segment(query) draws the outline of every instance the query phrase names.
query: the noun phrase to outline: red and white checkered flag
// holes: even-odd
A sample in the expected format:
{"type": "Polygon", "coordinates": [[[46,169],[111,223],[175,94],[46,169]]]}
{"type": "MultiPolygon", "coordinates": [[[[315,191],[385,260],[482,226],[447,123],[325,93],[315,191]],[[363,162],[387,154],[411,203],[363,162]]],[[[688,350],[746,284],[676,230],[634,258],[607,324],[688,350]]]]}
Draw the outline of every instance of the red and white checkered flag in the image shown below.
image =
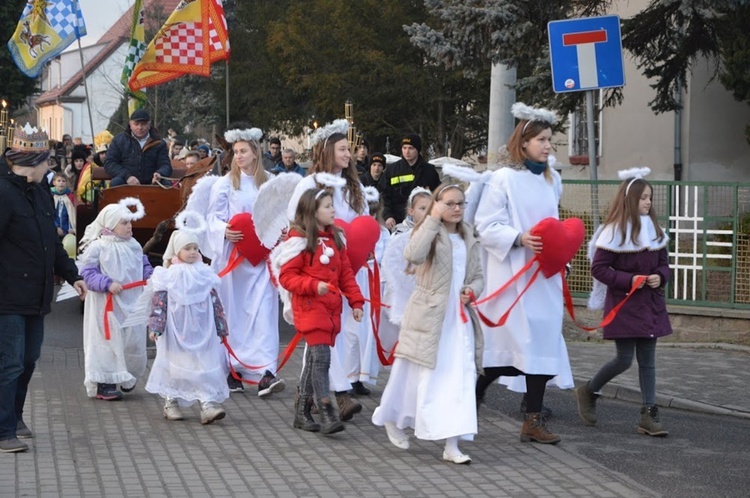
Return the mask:
{"type": "Polygon", "coordinates": [[[209,76],[211,64],[219,60],[228,59],[230,52],[226,21],[221,0],[182,0],[170,17],[151,42],[141,60],[134,69],[128,85],[132,91],[161,84],[186,74],[209,76]]]}

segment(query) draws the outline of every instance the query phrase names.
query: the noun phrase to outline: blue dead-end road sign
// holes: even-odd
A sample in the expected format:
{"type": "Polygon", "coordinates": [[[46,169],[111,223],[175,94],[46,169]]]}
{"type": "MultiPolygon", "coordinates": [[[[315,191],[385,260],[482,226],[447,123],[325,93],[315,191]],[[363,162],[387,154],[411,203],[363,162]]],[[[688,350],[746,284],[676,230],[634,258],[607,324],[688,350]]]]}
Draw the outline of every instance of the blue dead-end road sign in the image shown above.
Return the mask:
{"type": "Polygon", "coordinates": [[[619,15],[552,21],[548,23],[548,29],[553,86],[554,92],[561,93],[624,86],[625,82],[623,53],[622,48],[619,15]]]}

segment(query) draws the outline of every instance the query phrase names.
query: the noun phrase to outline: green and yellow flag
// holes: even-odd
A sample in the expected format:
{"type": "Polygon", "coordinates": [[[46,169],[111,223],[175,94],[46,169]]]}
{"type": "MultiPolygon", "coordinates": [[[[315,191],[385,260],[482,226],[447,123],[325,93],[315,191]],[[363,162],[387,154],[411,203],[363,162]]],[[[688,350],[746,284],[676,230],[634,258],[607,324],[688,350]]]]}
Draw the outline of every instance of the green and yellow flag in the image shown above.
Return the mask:
{"type": "Polygon", "coordinates": [[[128,86],[128,82],[132,74],[135,67],[141,59],[146,51],[147,47],[145,39],[145,20],[144,15],[143,0],[137,0],[133,9],[133,18],[131,28],[131,38],[121,78],[121,82],[126,91],[131,95],[128,104],[128,115],[132,114],[135,110],[143,106],[147,98],[144,91],[139,91],[131,92],[128,86]]]}
{"type": "Polygon", "coordinates": [[[15,32],[7,44],[9,50],[15,63],[22,72],[32,78],[36,78],[40,73],[46,62],[58,55],[77,39],[86,35],[86,27],[78,0],[29,0],[22,14],[15,32]]]}

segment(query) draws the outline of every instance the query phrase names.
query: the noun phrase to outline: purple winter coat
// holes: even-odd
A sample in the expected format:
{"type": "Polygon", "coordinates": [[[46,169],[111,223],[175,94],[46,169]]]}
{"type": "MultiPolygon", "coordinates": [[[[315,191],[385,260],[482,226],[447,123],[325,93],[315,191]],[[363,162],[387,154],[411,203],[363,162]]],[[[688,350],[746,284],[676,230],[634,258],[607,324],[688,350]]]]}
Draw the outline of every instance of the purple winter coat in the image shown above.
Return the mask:
{"type": "Polygon", "coordinates": [[[610,325],[603,328],[603,339],[648,338],[656,338],[670,335],[672,331],[666,307],[664,287],[671,275],[665,248],[655,251],[646,250],[635,253],[618,253],[597,247],[591,269],[592,276],[608,287],[603,311],[605,316],[625,298],[632,285],[632,276],[658,274],[661,278],[661,286],[655,289],[645,285],[636,291],[619,312],[610,325]]]}

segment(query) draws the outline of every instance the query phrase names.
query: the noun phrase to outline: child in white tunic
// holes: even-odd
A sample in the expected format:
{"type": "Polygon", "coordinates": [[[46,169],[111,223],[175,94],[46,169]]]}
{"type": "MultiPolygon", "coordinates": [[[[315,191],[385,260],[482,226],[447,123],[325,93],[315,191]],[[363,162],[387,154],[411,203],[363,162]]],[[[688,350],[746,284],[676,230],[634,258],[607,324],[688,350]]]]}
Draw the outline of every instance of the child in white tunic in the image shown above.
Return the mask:
{"type": "Polygon", "coordinates": [[[148,279],[153,270],[139,243],[132,236],[132,221],[139,219],[145,214],[143,206],[138,199],[128,198],[117,204],[106,205],[87,228],[80,244],[83,253],[81,257],[82,268],[81,273],[90,291],[86,297],[84,310],[83,335],[85,362],[85,386],[89,397],[110,401],[122,399],[122,392],[115,386],[120,383],[122,391],[129,392],[134,388],[138,377],[146,371],[146,347],[145,326],[124,327],[120,326],[133,309],[143,289],[139,286],[128,289],[122,289],[127,284],[148,279]],[[105,315],[108,294],[112,294],[113,310],[105,315]],[[136,206],[136,212],[130,211],[130,206],[136,206]]]}
{"type": "Polygon", "coordinates": [[[199,214],[186,211],[177,216],[176,225],[181,228],[173,232],[164,255],[164,265],[155,269],[150,282],[153,292],[149,322],[149,337],[156,342],[157,353],[145,389],[166,398],[163,414],[168,420],[181,420],[183,416],[179,408],[200,402],[202,424],[209,424],[226,416],[220,405],[230,394],[225,378],[228,372],[224,349],[219,338],[228,336],[226,317],[217,292],[220,281],[218,275],[203,261],[198,247],[199,239],[198,231],[205,230],[205,222],[199,214]],[[184,225],[188,219],[195,220],[190,228],[184,225]]]}
{"type": "Polygon", "coordinates": [[[404,254],[407,259],[415,268],[417,286],[407,305],[395,354],[396,358],[379,406],[372,416],[373,424],[385,426],[390,441],[399,448],[408,449],[409,441],[403,429],[413,427],[416,438],[428,440],[446,440],[442,459],[459,464],[471,463],[471,458],[458,449],[458,438],[472,440],[477,431],[477,420],[474,387],[483,349],[481,331],[473,310],[465,307],[472,294],[479,295],[483,286],[478,244],[471,227],[463,222],[464,194],[459,185],[443,184],[436,189],[427,217],[415,227],[404,254]]]}

